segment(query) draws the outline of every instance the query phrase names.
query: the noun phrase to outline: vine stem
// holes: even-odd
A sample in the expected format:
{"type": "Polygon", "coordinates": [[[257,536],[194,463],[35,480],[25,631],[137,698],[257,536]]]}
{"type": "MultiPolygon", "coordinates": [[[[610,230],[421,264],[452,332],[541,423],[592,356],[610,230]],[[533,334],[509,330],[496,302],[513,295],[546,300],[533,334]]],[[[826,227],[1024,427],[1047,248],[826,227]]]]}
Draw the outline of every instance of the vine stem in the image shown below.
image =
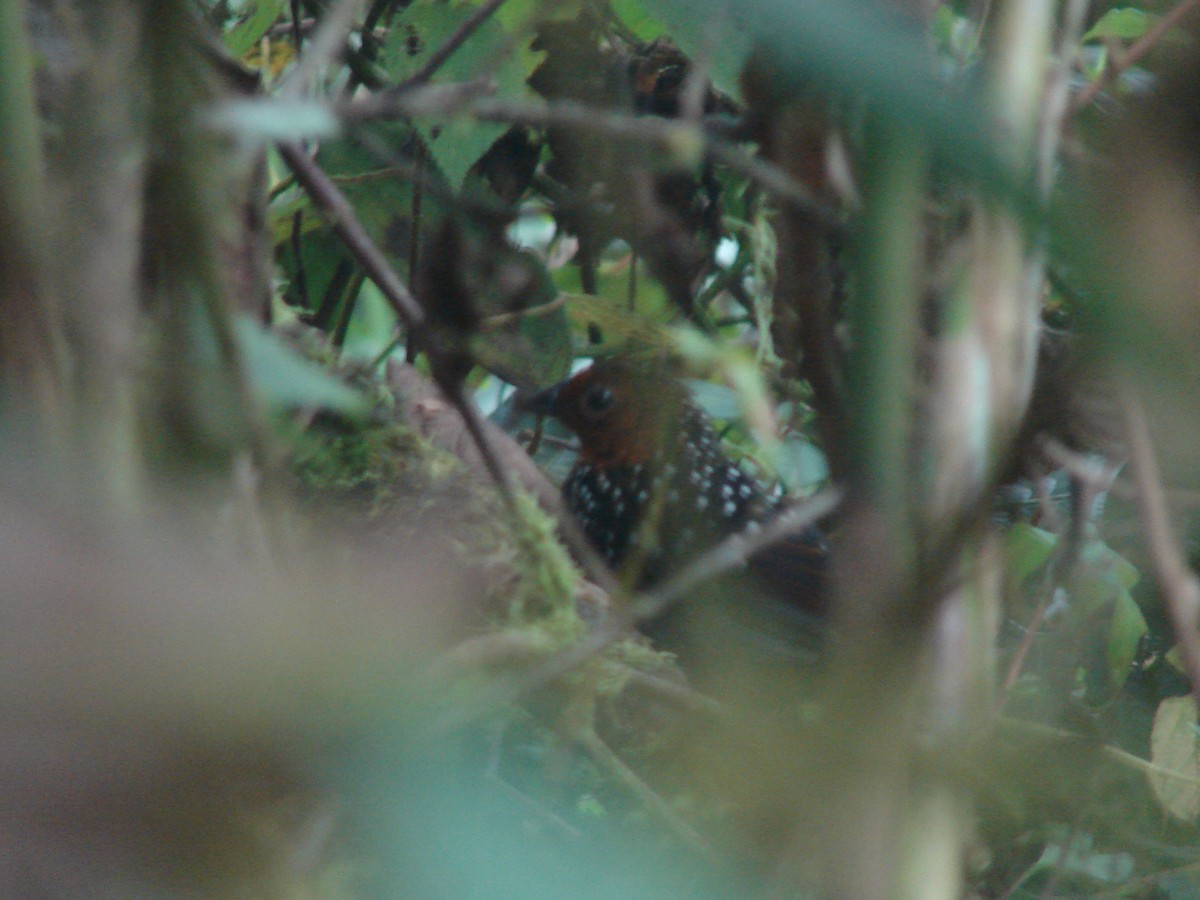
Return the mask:
{"type": "Polygon", "coordinates": [[[1193,699],[1200,712],[1200,582],[1185,562],[1171,525],[1166,497],[1148,426],[1140,400],[1130,386],[1122,385],[1118,390],[1129,444],[1132,473],[1137,491],[1136,503],[1144,526],[1147,544],[1156,577],[1163,592],[1166,608],[1190,684],[1193,699]]]}
{"type": "Polygon", "coordinates": [[[1091,103],[1105,87],[1109,85],[1124,72],[1140,61],[1158,44],[1170,29],[1178,25],[1186,15],[1200,5],[1200,0],[1184,0],[1161,18],[1130,46],[1129,50],[1118,60],[1106,67],[1102,73],[1076,96],[1074,103],[1075,109],[1080,109],[1091,103]]]}

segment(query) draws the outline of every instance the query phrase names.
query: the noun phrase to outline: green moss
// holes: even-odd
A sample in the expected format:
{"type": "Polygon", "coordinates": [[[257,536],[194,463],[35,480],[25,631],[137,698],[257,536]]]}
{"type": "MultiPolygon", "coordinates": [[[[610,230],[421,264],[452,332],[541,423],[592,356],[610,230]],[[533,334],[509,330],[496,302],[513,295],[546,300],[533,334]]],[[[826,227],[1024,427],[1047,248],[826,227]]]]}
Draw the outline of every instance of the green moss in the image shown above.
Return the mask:
{"type": "Polygon", "coordinates": [[[463,473],[463,466],[456,458],[434,446],[406,424],[392,420],[350,424],[339,420],[318,421],[298,440],[293,459],[293,469],[304,484],[316,495],[363,503],[369,516],[386,510],[400,497],[413,496],[438,487],[463,473]]]}

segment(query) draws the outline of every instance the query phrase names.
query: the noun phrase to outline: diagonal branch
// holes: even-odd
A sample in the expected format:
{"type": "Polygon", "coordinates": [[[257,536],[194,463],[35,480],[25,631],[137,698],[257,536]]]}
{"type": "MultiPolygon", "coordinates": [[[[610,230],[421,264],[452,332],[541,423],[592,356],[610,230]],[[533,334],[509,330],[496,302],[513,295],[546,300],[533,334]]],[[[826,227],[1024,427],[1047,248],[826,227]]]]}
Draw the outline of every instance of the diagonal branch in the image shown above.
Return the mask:
{"type": "Polygon", "coordinates": [[[424,94],[418,99],[387,92],[343,104],[336,110],[342,119],[349,122],[421,115],[469,115],[481,120],[538,128],[563,127],[600,136],[653,145],[676,153],[706,152],[723,165],[755,182],[784,202],[811,215],[826,228],[838,233],[845,232],[845,223],[833,209],[819,200],[807,187],[774,164],[749,153],[734,143],[696,125],[650,116],[635,116],[591,107],[574,101],[562,100],[541,104],[515,102],[491,98],[472,98],[469,92],[447,91],[445,95],[424,94]]]}
{"type": "Polygon", "coordinates": [[[1107,87],[1123,73],[1142,59],[1159,43],[1169,30],[1177,26],[1185,16],[1200,5],[1200,0],[1184,0],[1163,16],[1138,39],[1134,42],[1123,56],[1106,67],[1102,73],[1076,96],[1074,103],[1075,109],[1080,109],[1091,103],[1101,91],[1107,87]]]}
{"type": "Polygon", "coordinates": [[[454,32],[430,57],[417,71],[385,92],[391,94],[400,94],[428,81],[459,47],[503,4],[506,0],[488,0],[457,28],[454,32]]]}
{"type": "Polygon", "coordinates": [[[301,185],[328,220],[332,229],[371,280],[376,284],[401,321],[410,332],[424,332],[427,324],[424,312],[408,288],[395,272],[356,215],[352,206],[336,185],[298,143],[286,142],[278,145],[278,151],[301,185]]]}
{"type": "Polygon", "coordinates": [[[1171,526],[1166,498],[1145,415],[1139,399],[1130,387],[1123,385],[1120,390],[1120,400],[1129,442],[1132,470],[1137,493],[1136,501],[1144,527],[1148,547],[1167,611],[1191,686],[1193,700],[1200,707],[1200,581],[1186,564],[1171,526]]]}
{"type": "Polygon", "coordinates": [[[827,488],[780,514],[756,531],[744,531],[723,540],[658,587],[635,596],[629,603],[621,607],[577,644],[530,671],[517,681],[498,685],[483,692],[472,701],[444,714],[430,729],[436,733],[458,727],[557,679],[580,667],[630,632],[638,622],[659,616],[701,583],[743,565],[753,555],[790,535],[800,532],[832,511],[840,503],[841,491],[835,488],[827,488]]]}
{"type": "MultiPolygon", "coordinates": [[[[411,335],[420,337],[422,346],[435,362],[439,359],[442,349],[429,331],[427,317],[414,296],[396,273],[355,214],[352,206],[331,179],[297,143],[281,143],[278,148],[281,155],[305,190],[328,219],[332,228],[355,259],[380,290],[411,335]]],[[[486,435],[478,410],[461,389],[449,390],[443,385],[447,398],[459,413],[506,505],[515,510],[510,481],[486,435]]]]}

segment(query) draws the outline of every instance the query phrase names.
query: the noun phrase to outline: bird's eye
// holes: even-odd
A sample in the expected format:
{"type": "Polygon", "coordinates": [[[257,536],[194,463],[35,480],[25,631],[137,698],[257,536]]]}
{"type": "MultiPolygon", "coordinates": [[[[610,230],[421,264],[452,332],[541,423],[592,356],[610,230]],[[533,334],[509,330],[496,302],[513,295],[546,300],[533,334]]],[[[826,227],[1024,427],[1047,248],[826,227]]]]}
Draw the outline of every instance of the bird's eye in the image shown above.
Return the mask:
{"type": "Polygon", "coordinates": [[[583,409],[590,415],[599,415],[607,411],[613,404],[615,398],[613,392],[607,387],[603,385],[594,385],[583,395],[583,409]]]}

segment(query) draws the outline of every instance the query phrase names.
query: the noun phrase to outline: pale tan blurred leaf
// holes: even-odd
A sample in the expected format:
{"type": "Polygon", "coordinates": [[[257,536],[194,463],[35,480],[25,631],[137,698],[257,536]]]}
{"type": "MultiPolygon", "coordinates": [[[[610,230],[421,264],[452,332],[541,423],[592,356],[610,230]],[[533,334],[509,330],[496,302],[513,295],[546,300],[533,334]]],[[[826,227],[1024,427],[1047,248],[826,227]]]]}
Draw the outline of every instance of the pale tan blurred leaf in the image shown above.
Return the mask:
{"type": "Polygon", "coordinates": [[[1151,738],[1151,760],[1156,768],[1148,774],[1152,789],[1161,806],[1170,814],[1185,821],[1194,821],[1200,814],[1200,735],[1197,731],[1197,717],[1195,705],[1190,695],[1165,699],[1159,706],[1155,715],[1151,738]]]}

